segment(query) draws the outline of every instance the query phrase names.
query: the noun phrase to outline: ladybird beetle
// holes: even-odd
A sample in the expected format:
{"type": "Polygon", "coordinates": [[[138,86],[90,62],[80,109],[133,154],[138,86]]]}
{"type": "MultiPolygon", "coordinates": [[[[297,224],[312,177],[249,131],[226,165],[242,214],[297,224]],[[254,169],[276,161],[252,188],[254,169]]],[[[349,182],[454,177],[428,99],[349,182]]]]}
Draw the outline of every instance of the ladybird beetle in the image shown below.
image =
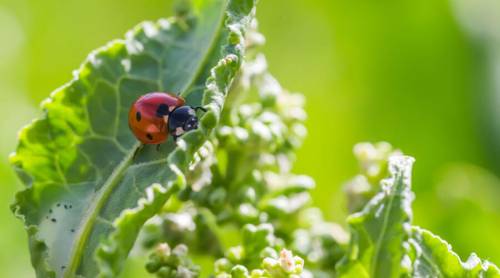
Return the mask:
{"type": "Polygon", "coordinates": [[[132,105],[129,112],[129,126],[132,132],[138,140],[144,144],[160,144],[166,141],[169,134],[173,136],[174,140],[186,132],[198,128],[198,119],[196,113],[198,109],[206,111],[203,107],[194,107],[186,106],[183,98],[169,94],[160,92],[152,92],[144,95],[137,99],[132,105]]]}

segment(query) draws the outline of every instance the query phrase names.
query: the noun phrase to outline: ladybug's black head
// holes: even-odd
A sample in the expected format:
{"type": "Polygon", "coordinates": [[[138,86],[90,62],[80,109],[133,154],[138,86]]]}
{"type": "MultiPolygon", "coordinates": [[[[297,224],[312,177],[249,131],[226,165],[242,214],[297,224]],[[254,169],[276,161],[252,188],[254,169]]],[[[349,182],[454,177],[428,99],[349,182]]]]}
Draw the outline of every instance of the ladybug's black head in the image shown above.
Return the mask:
{"type": "Polygon", "coordinates": [[[180,136],[186,132],[198,128],[198,120],[195,109],[189,106],[182,106],[173,110],[169,115],[168,121],[168,125],[169,133],[176,138],[180,136]]]}

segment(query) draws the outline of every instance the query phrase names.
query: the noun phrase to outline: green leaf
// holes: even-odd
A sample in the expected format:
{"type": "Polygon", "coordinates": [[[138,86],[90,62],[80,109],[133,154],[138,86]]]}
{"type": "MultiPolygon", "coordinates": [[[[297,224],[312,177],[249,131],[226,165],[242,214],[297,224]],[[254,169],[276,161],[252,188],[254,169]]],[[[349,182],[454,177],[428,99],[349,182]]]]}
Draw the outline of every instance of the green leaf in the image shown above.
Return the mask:
{"type": "Polygon", "coordinates": [[[184,175],[195,153],[205,142],[218,121],[229,86],[240,66],[243,55],[243,35],[252,15],[254,0],[202,0],[193,2],[192,10],[169,20],[143,23],[128,33],[126,39],[114,41],[89,55],[71,82],[58,89],[42,105],[43,115],[19,132],[19,146],[10,160],[27,188],[17,194],[12,210],[24,220],[29,236],[32,261],[38,277],[92,277],[97,276],[116,277],[135,240],[140,227],[163,206],[169,196],[186,183],[184,175]],[[201,117],[199,129],[187,134],[176,144],[170,140],[157,151],[154,146],[141,147],[128,129],[127,114],[131,103],[141,95],[153,91],[175,92],[185,97],[189,105],[203,105],[210,110],[201,117]]]}
{"type": "Polygon", "coordinates": [[[413,197],[411,190],[411,169],[413,162],[413,158],[404,156],[394,156],[389,159],[389,169],[390,177],[382,181],[382,190],[359,212],[351,215],[348,219],[351,235],[351,241],[347,252],[343,259],[337,264],[338,277],[373,277],[378,278],[399,277],[405,274],[411,266],[410,258],[406,255],[408,247],[408,240],[410,236],[411,204],[413,197]]]}
{"type": "Polygon", "coordinates": [[[462,262],[457,254],[452,251],[450,245],[439,237],[424,229],[417,227],[413,227],[412,232],[412,237],[410,241],[414,251],[413,273],[412,277],[434,277],[438,278],[443,277],[451,278],[480,277],[500,277],[500,270],[494,265],[487,261],[483,261],[474,254],[471,255],[466,262],[462,262]]]}

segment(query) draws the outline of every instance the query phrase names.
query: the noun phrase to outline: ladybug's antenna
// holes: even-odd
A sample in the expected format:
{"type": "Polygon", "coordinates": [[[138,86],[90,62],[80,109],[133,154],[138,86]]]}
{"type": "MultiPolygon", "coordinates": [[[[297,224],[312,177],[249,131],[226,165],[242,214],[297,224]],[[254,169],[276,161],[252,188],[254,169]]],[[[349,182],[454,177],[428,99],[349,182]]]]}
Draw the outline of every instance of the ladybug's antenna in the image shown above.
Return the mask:
{"type": "Polygon", "coordinates": [[[207,109],[203,107],[199,106],[197,107],[190,107],[195,110],[195,111],[200,110],[204,112],[207,112],[207,109]]]}

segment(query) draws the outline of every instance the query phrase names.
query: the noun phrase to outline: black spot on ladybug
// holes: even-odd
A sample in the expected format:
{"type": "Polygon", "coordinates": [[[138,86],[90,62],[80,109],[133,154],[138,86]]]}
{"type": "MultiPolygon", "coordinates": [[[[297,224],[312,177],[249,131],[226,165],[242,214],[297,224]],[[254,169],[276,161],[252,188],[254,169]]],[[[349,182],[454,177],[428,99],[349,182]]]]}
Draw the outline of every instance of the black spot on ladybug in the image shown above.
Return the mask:
{"type": "Polygon", "coordinates": [[[169,109],[168,105],[164,104],[160,104],[157,109],[156,114],[156,116],[162,118],[164,116],[169,114],[169,109]]]}
{"type": "Polygon", "coordinates": [[[149,133],[147,133],[146,136],[149,140],[153,140],[153,136],[149,133]]]}
{"type": "Polygon", "coordinates": [[[138,110],[136,113],[136,119],[139,123],[141,120],[142,116],[140,112],[138,110]]]}
{"type": "Polygon", "coordinates": [[[58,221],[54,218],[52,218],[51,221],[55,223],[56,222],[58,221]]]}

